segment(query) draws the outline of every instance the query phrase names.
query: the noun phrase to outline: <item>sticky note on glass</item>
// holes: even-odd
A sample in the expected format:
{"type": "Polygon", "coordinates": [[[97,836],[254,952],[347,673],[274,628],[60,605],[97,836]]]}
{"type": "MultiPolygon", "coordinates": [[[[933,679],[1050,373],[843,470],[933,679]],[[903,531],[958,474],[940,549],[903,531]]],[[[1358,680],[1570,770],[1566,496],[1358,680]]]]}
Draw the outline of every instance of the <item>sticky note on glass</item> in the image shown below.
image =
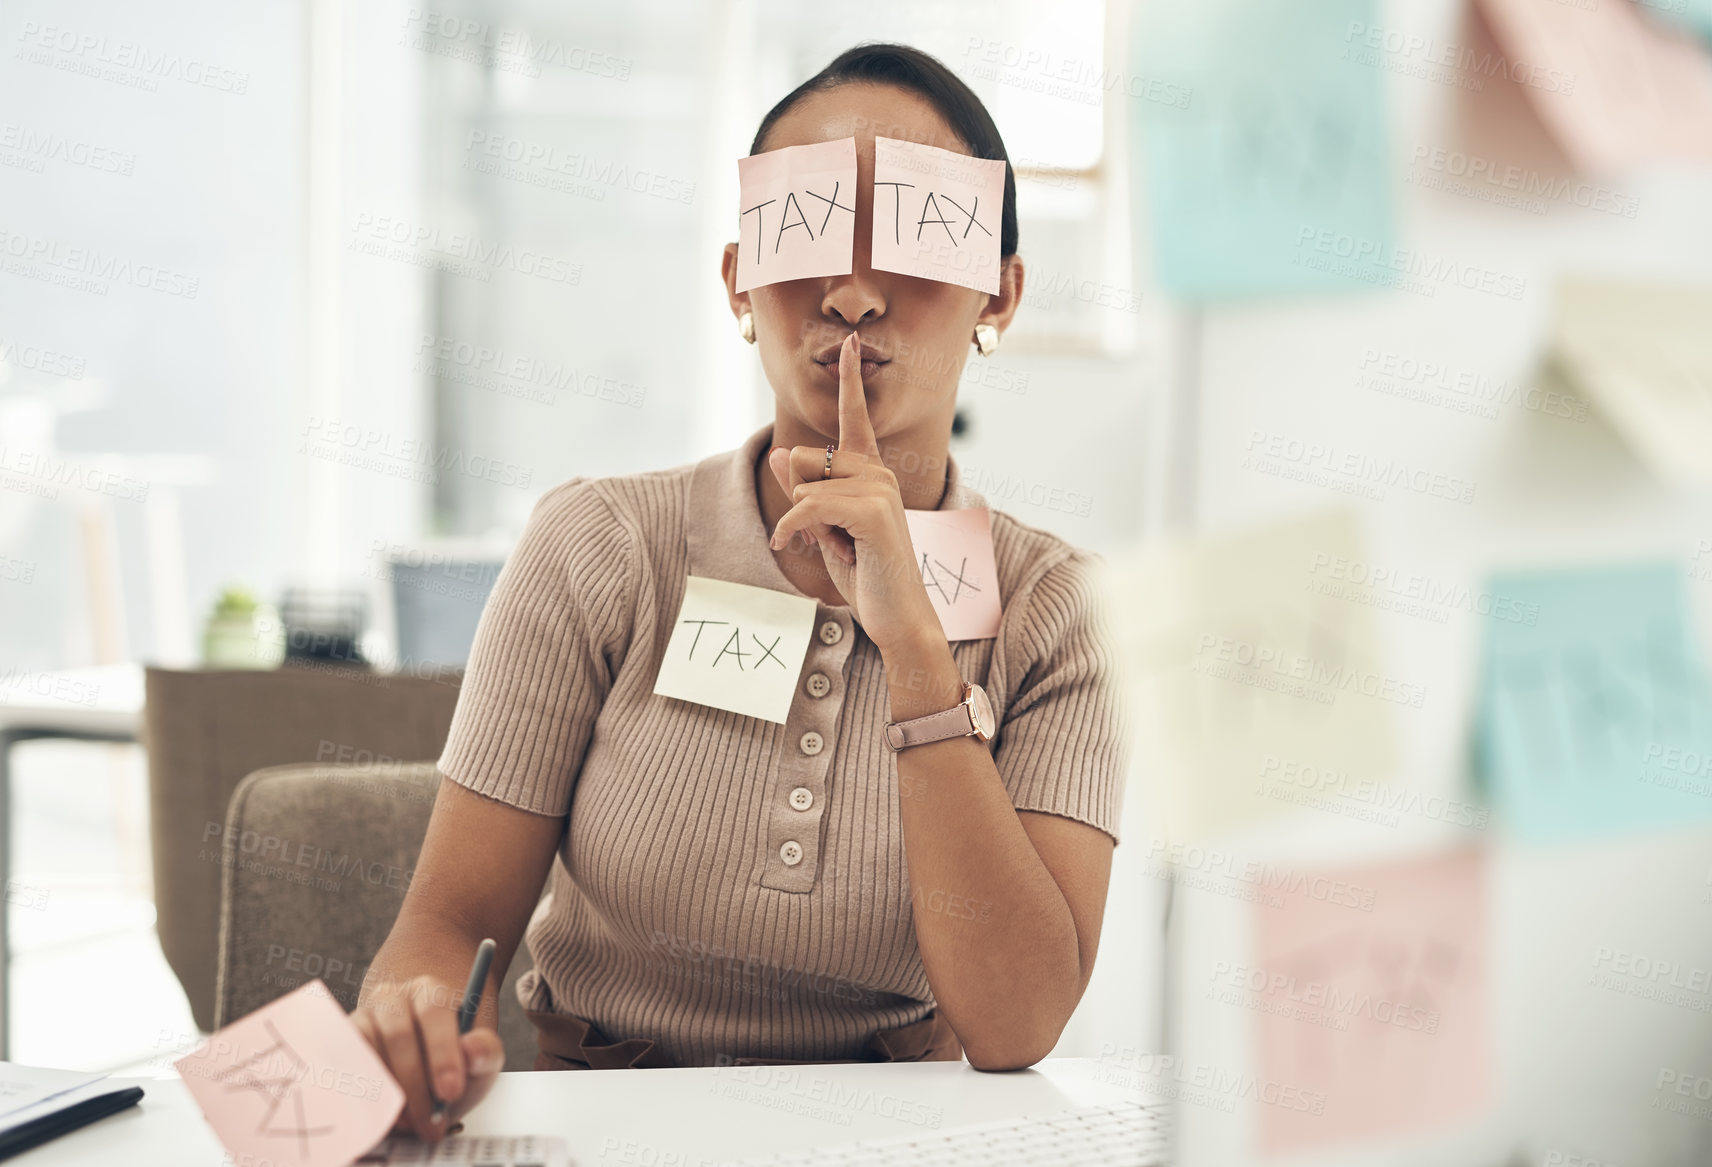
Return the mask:
{"type": "Polygon", "coordinates": [[[1545,370],[1567,378],[1570,392],[1591,400],[1643,460],[1663,477],[1690,488],[1712,486],[1712,459],[1705,454],[1712,445],[1712,331],[1704,326],[1712,314],[1712,287],[1665,283],[1619,281],[1582,277],[1560,277],[1557,283],[1551,345],[1556,358],[1545,370]]]}
{"type": "Polygon", "coordinates": [[[991,532],[990,511],[983,507],[944,511],[906,510],[905,514],[922,581],[947,637],[951,641],[990,638],[998,634],[1001,611],[991,532]]]}
{"type": "Polygon", "coordinates": [[[220,1030],[174,1064],[221,1142],[238,1162],[271,1163],[281,1167],[344,1167],[387,1135],[404,1105],[404,1095],[370,1045],[340,1007],[325,984],[318,978],[220,1030]]]}
{"type": "Polygon", "coordinates": [[[1389,35],[1376,0],[1329,0],[1309,5],[1255,5],[1242,0],[1205,0],[1190,4],[1140,5],[1130,33],[1128,75],[1159,80],[1182,100],[1129,102],[1134,190],[1144,190],[1154,271],[1164,290],[1181,299],[1204,303],[1299,293],[1339,293],[1381,286],[1399,275],[1386,265],[1395,252],[1387,70],[1429,70],[1425,56],[1366,48],[1367,34],[1389,35]]]}
{"type": "Polygon", "coordinates": [[[784,148],[739,159],[740,221],[735,288],[738,292],[779,281],[818,276],[848,274],[852,271],[857,173],[854,137],[784,148]]]}
{"type": "MultiPolygon", "coordinates": [[[[1161,775],[1149,801],[1165,838],[1204,841],[1293,813],[1290,805],[1256,785],[1270,759],[1310,760],[1325,771],[1386,778],[1398,763],[1397,731],[1427,699],[1425,687],[1386,658],[1374,605],[1327,586],[1327,564],[1372,562],[1357,511],[1341,506],[1214,536],[1156,545],[1131,555],[1112,555],[1108,597],[1114,640],[1133,684],[1142,772],[1161,775]],[[1376,683],[1391,683],[1389,699],[1378,694],[1376,683]]],[[[1323,818],[1323,812],[1298,808],[1298,812],[1323,818]]]]}
{"type": "Polygon", "coordinates": [[[687,580],[684,598],[653,689],[654,693],[779,723],[785,723],[813,628],[817,604],[810,598],[691,574],[687,580]]]}
{"type": "Polygon", "coordinates": [[[1712,682],[1700,657],[1679,563],[1660,561],[1553,570],[1499,573],[1488,586],[1489,593],[1511,597],[1518,620],[1492,620],[1485,640],[1476,722],[1476,757],[1482,783],[1516,835],[1535,842],[1557,842],[1712,819],[1712,713],[1712,682]]]}
{"type": "Polygon", "coordinates": [[[1685,0],[1646,0],[1640,5],[1538,5],[1519,0],[1483,0],[1480,7],[1512,66],[1507,73],[1565,153],[1583,170],[1613,174],[1640,167],[1712,162],[1712,78],[1703,49],[1690,38],[1665,29],[1651,14],[1690,7],[1685,0]]]}
{"type": "Polygon", "coordinates": [[[1496,1079],[1485,851],[1460,848],[1376,866],[1303,874],[1299,890],[1285,891],[1283,908],[1252,904],[1254,959],[1239,976],[1214,981],[1219,1000],[1250,1015],[1259,1061],[1256,1079],[1292,1090],[1288,1103],[1260,1092],[1257,1105],[1261,1151],[1268,1159],[1359,1140],[1397,1139],[1450,1125],[1480,1111],[1492,1098],[1496,1079]]]}
{"type": "Polygon", "coordinates": [[[1006,163],[1002,160],[979,159],[933,146],[876,136],[875,141],[874,196],[871,266],[875,269],[951,283],[992,294],[999,292],[1000,237],[1006,163]]]}

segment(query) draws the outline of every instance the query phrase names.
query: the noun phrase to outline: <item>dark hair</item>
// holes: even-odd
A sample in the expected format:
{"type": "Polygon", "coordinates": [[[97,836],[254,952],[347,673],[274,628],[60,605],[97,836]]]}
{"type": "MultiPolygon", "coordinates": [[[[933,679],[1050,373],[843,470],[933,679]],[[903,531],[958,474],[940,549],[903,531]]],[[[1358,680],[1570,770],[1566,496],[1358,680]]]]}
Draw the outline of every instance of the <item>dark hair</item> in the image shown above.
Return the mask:
{"type": "Polygon", "coordinates": [[[918,94],[933,106],[975,158],[1005,161],[1004,199],[1001,217],[1000,254],[1004,258],[1016,253],[1018,238],[1015,180],[1000,133],[983,103],[953,71],[933,56],[909,46],[892,43],[867,43],[848,49],[782,99],[763,117],[751,147],[751,154],[759,153],[766,137],[774,124],[805,96],[851,83],[889,84],[918,94]]]}

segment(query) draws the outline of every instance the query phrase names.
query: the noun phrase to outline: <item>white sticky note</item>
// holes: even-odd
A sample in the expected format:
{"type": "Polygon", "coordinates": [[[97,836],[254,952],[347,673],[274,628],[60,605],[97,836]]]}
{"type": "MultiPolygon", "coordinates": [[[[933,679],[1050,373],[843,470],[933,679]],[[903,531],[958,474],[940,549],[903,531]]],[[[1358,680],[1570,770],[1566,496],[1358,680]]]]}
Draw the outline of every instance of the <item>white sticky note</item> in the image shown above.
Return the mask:
{"type": "Polygon", "coordinates": [[[979,159],[933,146],[876,136],[875,141],[874,196],[871,266],[875,269],[951,283],[992,294],[999,292],[1000,238],[1006,164],[1003,160],[979,159]]]}
{"type": "Polygon", "coordinates": [[[783,148],[739,159],[739,234],[735,290],[740,292],[775,282],[815,276],[848,274],[852,271],[857,173],[854,136],[832,141],[783,148]]]}
{"type": "Polygon", "coordinates": [[[814,625],[817,604],[812,598],[692,574],[687,580],[684,598],[653,689],[654,693],[779,723],[785,723],[814,625]]]}
{"type": "Polygon", "coordinates": [[[949,641],[990,638],[998,635],[1001,607],[991,533],[990,511],[983,507],[941,511],[906,509],[905,514],[922,581],[949,641]]]}

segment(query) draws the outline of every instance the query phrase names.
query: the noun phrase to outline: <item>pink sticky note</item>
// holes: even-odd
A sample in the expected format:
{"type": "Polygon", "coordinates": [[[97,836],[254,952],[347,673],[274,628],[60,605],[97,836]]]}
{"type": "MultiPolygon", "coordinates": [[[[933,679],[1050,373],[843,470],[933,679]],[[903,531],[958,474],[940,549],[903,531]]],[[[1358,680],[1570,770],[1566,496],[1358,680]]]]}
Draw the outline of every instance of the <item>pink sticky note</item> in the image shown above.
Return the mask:
{"type": "Polygon", "coordinates": [[[1258,1040],[1260,1080],[1274,1086],[1272,1099],[1260,1094],[1260,1140],[1267,1154],[1299,1151],[1364,1137],[1400,1135],[1471,1116],[1490,1095],[1493,1083],[1484,851],[1468,846],[1400,863],[1331,872],[1296,872],[1284,885],[1284,907],[1256,905],[1255,964],[1241,979],[1249,1000],[1232,1002],[1252,1009],[1258,1040]]]}
{"type": "Polygon", "coordinates": [[[876,269],[951,283],[994,294],[999,290],[1000,235],[1006,165],[1002,160],[979,159],[933,146],[876,136],[875,141],[874,198],[871,266],[876,269]]]}
{"type": "Polygon", "coordinates": [[[854,137],[784,148],[738,159],[740,198],[739,236],[735,288],[738,292],[778,281],[852,272],[857,173],[854,137]]]}
{"type": "Polygon", "coordinates": [[[991,534],[990,511],[982,507],[941,511],[906,509],[905,514],[923,584],[950,641],[990,638],[998,635],[1001,607],[991,534]]]}
{"type": "Polygon", "coordinates": [[[1581,168],[1607,173],[1638,165],[1677,162],[1712,163],[1712,60],[1692,36],[1649,18],[1637,3],[1603,3],[1590,6],[1522,0],[1482,0],[1480,7],[1506,53],[1499,72],[1481,60],[1473,63],[1477,75],[1494,84],[1506,76],[1518,84],[1565,153],[1581,168]]]}
{"type": "Polygon", "coordinates": [[[210,1125],[237,1162],[273,1163],[277,1167],[345,1167],[387,1135],[403,1106],[405,1096],[375,1052],[318,978],[223,1028],[175,1064],[210,1125]]]}

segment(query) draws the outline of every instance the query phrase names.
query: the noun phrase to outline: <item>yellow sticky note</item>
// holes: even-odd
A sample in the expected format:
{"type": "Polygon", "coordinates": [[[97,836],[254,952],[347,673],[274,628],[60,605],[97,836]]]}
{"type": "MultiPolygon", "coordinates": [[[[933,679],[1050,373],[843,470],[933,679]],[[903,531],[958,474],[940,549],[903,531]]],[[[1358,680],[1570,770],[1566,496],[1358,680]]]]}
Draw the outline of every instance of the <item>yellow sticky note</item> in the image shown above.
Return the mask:
{"type": "Polygon", "coordinates": [[[1328,577],[1331,565],[1364,562],[1363,541],[1356,512],[1342,508],[1130,557],[1114,556],[1106,577],[1115,635],[1140,727],[1143,770],[1160,784],[1149,795],[1162,836],[1177,841],[1205,841],[1231,829],[1292,812],[1264,779],[1282,767],[1311,767],[1384,779],[1396,763],[1394,725],[1425,700],[1425,687],[1387,664],[1375,630],[1371,597],[1351,594],[1328,577]]]}
{"type": "Polygon", "coordinates": [[[716,579],[691,575],[687,580],[684,598],[653,689],[654,693],[779,723],[785,723],[815,622],[816,602],[808,597],[716,579]]]}

